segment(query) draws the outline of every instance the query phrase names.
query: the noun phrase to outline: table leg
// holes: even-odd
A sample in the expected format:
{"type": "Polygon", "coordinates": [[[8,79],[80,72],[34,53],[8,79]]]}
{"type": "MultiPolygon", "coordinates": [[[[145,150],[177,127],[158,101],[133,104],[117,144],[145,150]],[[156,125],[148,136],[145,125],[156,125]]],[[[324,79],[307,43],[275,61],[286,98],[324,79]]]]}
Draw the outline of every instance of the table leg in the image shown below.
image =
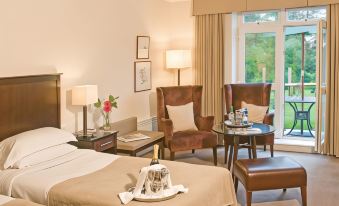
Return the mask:
{"type": "Polygon", "coordinates": [[[293,125],[291,129],[286,135],[290,135],[294,129],[297,124],[297,119],[296,114],[298,110],[298,108],[293,106],[295,105],[292,104],[292,103],[288,102],[288,103],[292,108],[294,112],[294,121],[293,125]]]}
{"type": "Polygon", "coordinates": [[[307,121],[308,129],[310,133],[310,134],[313,138],[314,136],[312,132],[312,129],[310,117],[310,113],[312,108],[315,103],[312,103],[309,108],[308,111],[308,117],[307,121]]]}
{"type": "MultiPolygon", "coordinates": [[[[233,163],[233,167],[234,169],[234,164],[238,157],[239,142],[239,138],[240,137],[236,136],[234,138],[234,148],[233,163]]],[[[230,160],[231,162],[231,159],[230,160]]]]}
{"type": "Polygon", "coordinates": [[[232,145],[230,145],[230,149],[228,161],[228,168],[230,171],[232,162],[233,156],[234,146],[232,145]]]}
{"type": "Polygon", "coordinates": [[[256,138],[257,137],[253,136],[251,138],[251,146],[253,155],[253,159],[256,159],[257,157],[256,142],[256,138]]]}

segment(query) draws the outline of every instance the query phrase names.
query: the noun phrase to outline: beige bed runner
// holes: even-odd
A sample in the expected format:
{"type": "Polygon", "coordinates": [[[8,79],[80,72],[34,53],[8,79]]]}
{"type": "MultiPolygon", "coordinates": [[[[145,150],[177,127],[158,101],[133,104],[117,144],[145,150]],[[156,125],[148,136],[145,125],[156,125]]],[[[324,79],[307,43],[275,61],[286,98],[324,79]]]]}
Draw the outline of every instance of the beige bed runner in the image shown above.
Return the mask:
{"type": "Polygon", "coordinates": [[[24,200],[18,199],[14,199],[16,200],[13,200],[4,204],[0,205],[3,206],[42,206],[42,205],[34,203],[24,200]]]}
{"type": "MultiPolygon", "coordinates": [[[[131,187],[135,186],[139,171],[143,167],[149,165],[150,159],[127,157],[121,157],[108,166],[101,170],[88,175],[72,179],[56,185],[49,191],[48,198],[48,206],[61,206],[65,205],[72,206],[115,206],[122,205],[118,197],[118,193],[126,191],[131,187]]],[[[175,198],[164,202],[152,203],[145,203],[133,201],[127,205],[132,206],[141,206],[145,205],[160,206],[217,206],[236,205],[236,197],[230,172],[223,168],[195,165],[184,163],[165,161],[160,161],[170,169],[173,185],[182,184],[190,190],[187,194],[180,194],[175,198]]]]}

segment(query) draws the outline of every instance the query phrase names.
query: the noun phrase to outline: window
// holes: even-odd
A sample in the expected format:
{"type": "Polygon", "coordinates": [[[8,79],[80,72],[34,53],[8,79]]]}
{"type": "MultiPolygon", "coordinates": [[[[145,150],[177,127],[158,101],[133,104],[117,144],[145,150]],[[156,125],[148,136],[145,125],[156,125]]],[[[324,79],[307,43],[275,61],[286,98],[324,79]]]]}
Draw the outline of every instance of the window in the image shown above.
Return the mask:
{"type": "Polygon", "coordinates": [[[246,33],[245,36],[245,79],[246,83],[254,83],[267,82],[274,83],[275,79],[275,62],[276,34],[272,32],[267,32],[263,33],[246,33]]]}
{"type": "Polygon", "coordinates": [[[244,19],[243,18],[244,23],[253,23],[270,22],[276,22],[278,19],[278,12],[276,11],[271,11],[269,12],[260,12],[246,13],[243,15],[244,19]]]}
{"type": "Polygon", "coordinates": [[[322,7],[310,7],[312,8],[296,9],[291,9],[287,10],[287,20],[290,21],[304,21],[311,20],[326,19],[326,8],[322,7]]]}

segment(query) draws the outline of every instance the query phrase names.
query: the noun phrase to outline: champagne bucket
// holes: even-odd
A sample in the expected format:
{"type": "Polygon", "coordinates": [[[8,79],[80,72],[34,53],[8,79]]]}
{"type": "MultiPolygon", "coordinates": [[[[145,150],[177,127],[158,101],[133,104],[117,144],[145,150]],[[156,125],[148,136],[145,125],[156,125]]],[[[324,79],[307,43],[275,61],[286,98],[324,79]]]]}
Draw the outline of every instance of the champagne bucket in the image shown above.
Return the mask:
{"type": "Polygon", "coordinates": [[[158,168],[154,167],[149,169],[145,182],[145,193],[146,195],[155,196],[160,196],[164,194],[164,190],[169,188],[169,170],[166,168],[158,168]]]}

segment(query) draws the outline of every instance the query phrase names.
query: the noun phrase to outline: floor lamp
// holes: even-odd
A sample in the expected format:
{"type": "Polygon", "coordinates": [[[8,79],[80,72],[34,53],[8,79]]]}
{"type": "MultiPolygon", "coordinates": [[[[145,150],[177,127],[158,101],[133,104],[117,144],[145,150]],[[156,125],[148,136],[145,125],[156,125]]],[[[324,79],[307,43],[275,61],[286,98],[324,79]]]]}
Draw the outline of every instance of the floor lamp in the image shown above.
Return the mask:
{"type": "Polygon", "coordinates": [[[94,103],[98,101],[98,90],[97,85],[85,85],[81,86],[77,86],[73,87],[72,92],[72,105],[79,106],[83,106],[83,136],[87,136],[87,106],[94,103]]]}
{"type": "Polygon", "coordinates": [[[180,70],[182,69],[191,68],[192,66],[191,50],[167,50],[166,53],[166,68],[169,69],[173,69],[177,70],[178,76],[178,86],[180,86],[180,70]]]}

